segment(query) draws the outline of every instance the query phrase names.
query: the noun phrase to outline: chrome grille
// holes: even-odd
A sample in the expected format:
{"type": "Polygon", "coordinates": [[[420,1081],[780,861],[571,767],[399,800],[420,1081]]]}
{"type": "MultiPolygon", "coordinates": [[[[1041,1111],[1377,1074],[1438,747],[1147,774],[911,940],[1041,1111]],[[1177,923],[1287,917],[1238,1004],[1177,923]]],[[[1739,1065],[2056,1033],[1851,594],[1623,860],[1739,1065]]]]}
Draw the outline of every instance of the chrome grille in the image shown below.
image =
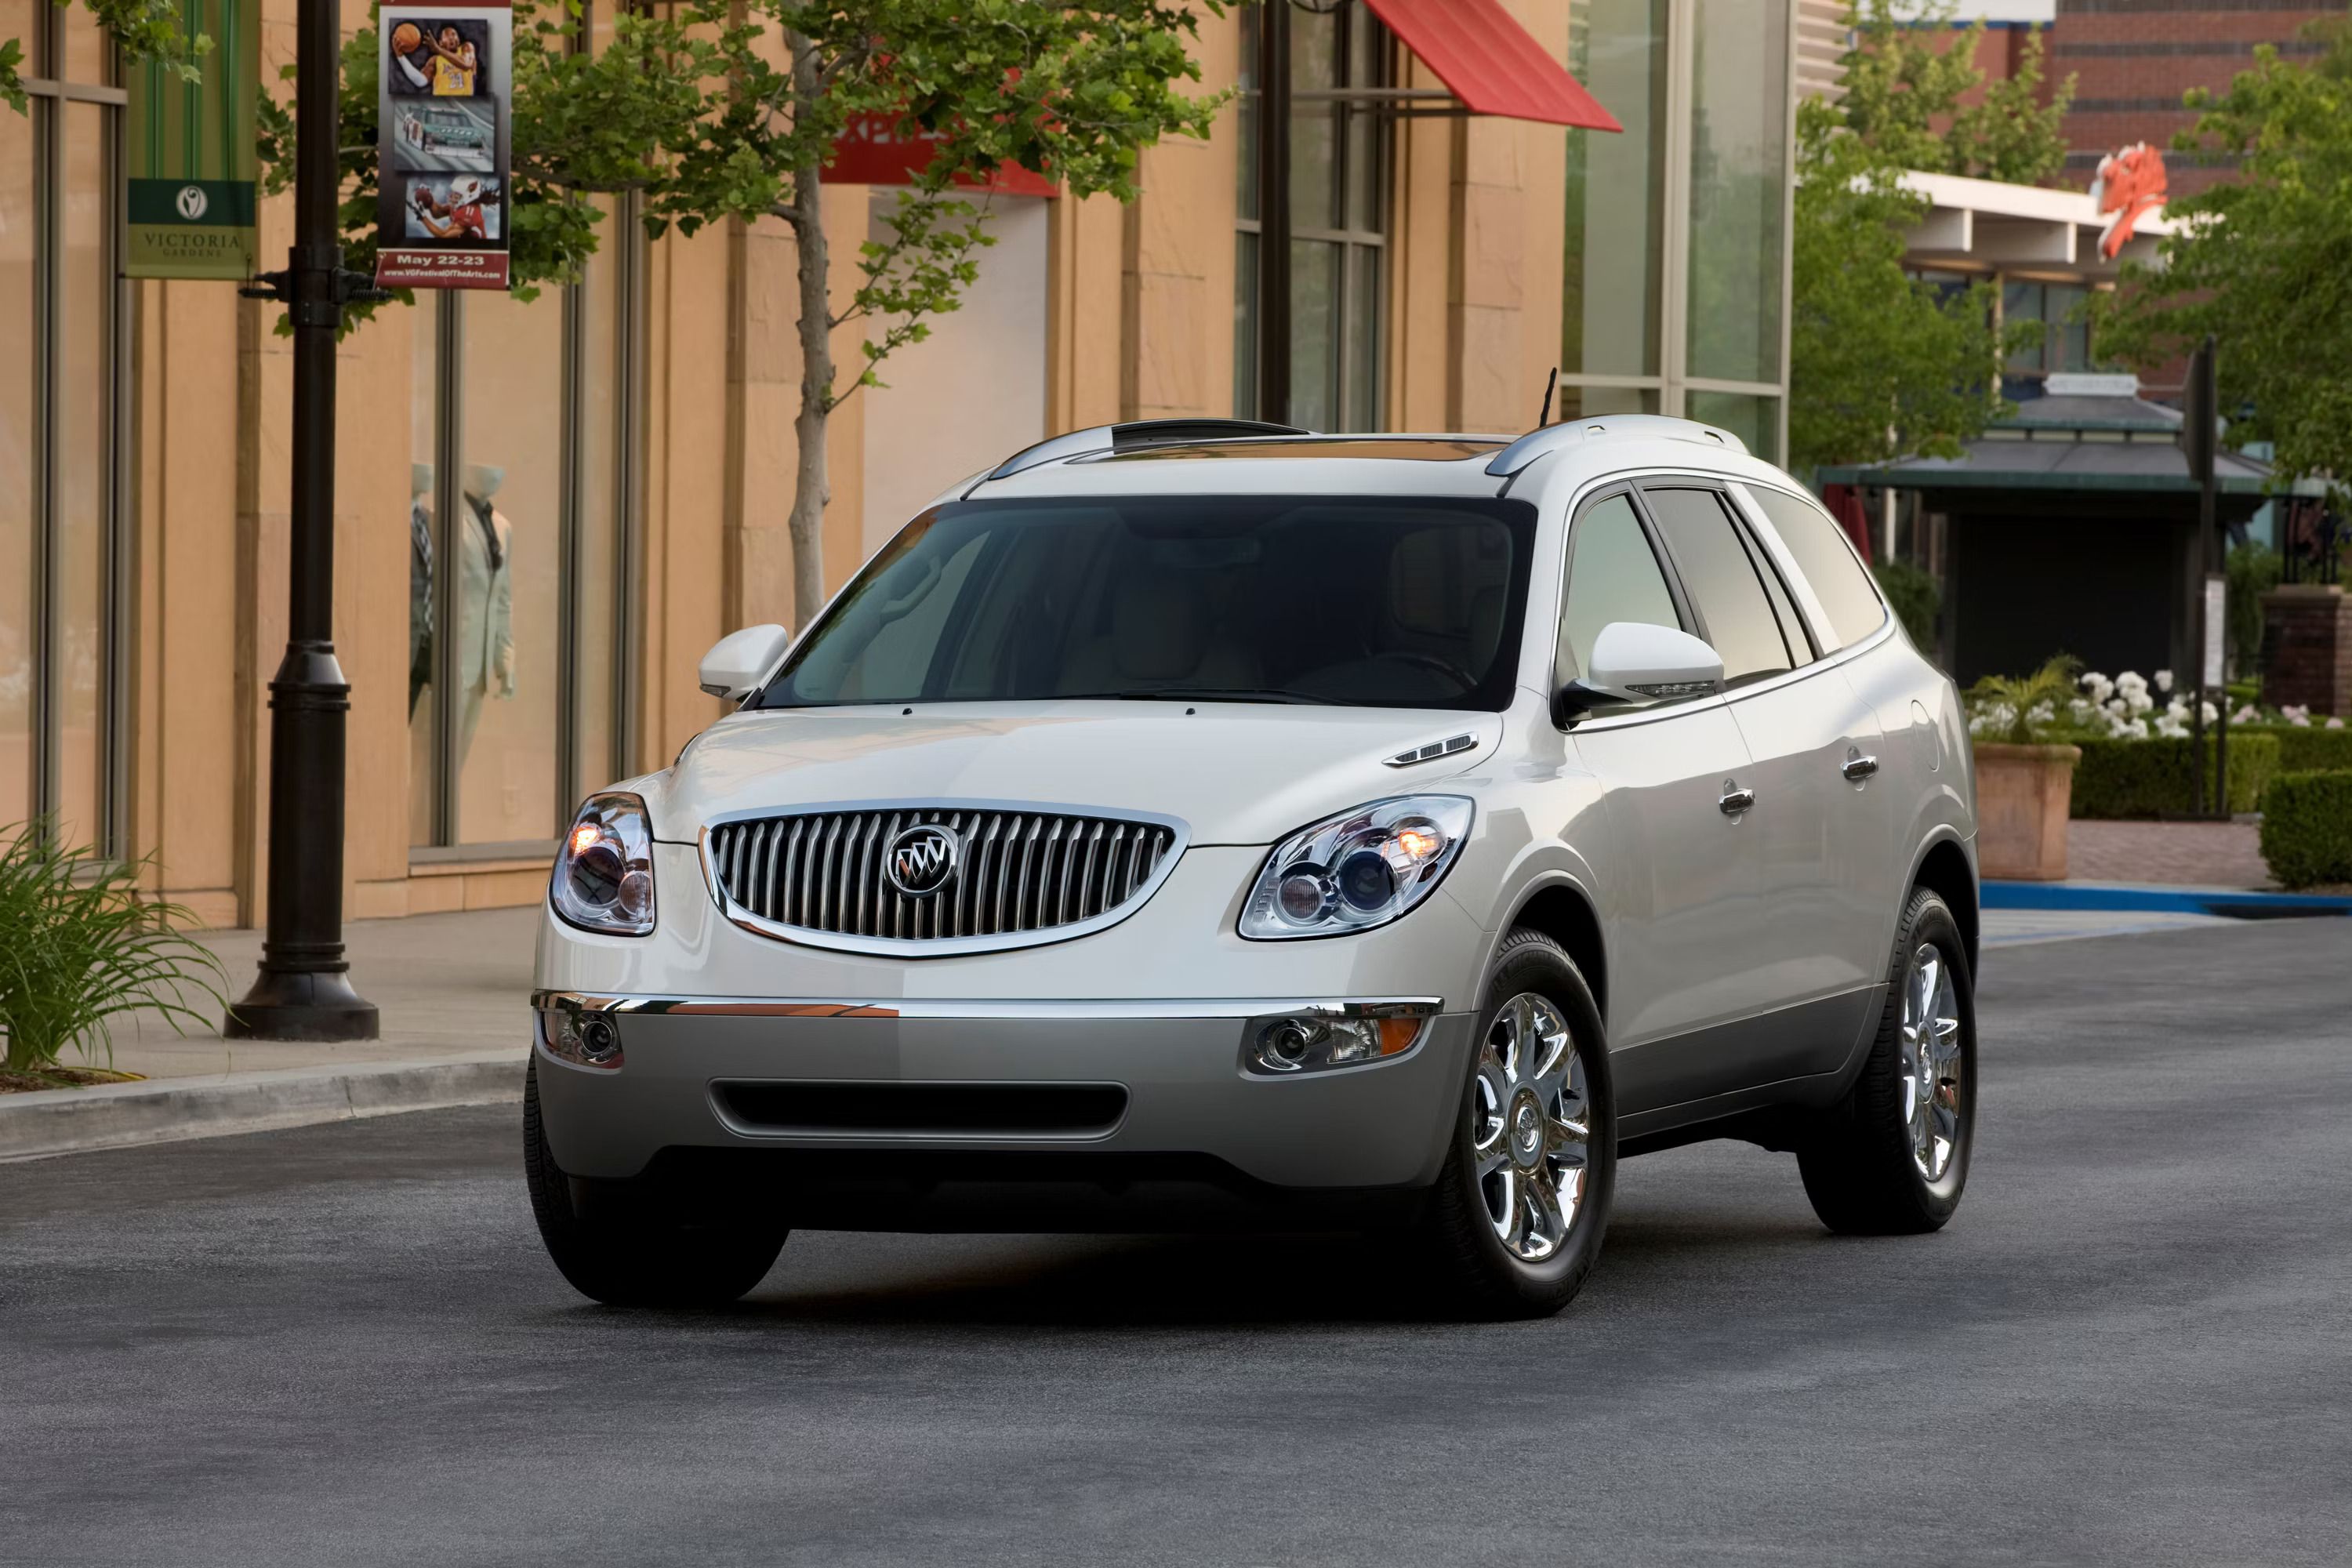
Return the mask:
{"type": "Polygon", "coordinates": [[[1177,833],[1165,824],[1078,815],[940,807],[907,807],[791,815],[727,822],[709,829],[708,851],[716,882],[733,904],[762,921],[800,931],[871,941],[931,942],[1049,932],[1113,913],[1148,890],[1177,846],[1177,833]],[[917,898],[899,893],[884,869],[887,847],[905,828],[928,823],[958,832],[963,843],[957,873],[940,892],[917,898]]]}

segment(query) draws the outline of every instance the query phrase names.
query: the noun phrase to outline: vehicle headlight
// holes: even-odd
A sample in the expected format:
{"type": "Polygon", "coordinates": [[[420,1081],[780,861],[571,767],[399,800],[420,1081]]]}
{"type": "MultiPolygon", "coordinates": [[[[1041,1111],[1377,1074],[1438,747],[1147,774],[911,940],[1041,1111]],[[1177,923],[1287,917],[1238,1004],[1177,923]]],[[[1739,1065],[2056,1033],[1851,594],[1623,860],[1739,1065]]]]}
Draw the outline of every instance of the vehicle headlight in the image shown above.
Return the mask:
{"type": "Polygon", "coordinates": [[[1245,939],[1277,940],[1339,935],[1376,927],[1399,918],[1425,900],[1450,868],[1473,821],[1473,802],[1458,796],[1425,795],[1378,800],[1308,826],[1276,845],[1258,877],[1241,915],[1238,931],[1245,939]]]}
{"type": "Polygon", "coordinates": [[[609,793],[593,795],[585,803],[565,837],[552,874],[551,895],[555,910],[567,921],[593,931],[642,936],[654,931],[656,916],[650,826],[644,801],[635,794],[609,793]]]}

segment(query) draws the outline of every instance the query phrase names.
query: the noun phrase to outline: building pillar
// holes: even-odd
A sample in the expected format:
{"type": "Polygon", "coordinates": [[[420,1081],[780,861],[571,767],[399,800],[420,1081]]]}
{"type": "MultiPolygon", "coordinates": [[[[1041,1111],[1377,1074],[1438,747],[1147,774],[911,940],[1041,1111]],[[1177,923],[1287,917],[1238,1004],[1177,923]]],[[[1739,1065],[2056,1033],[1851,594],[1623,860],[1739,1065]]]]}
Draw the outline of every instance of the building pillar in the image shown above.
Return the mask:
{"type": "Polygon", "coordinates": [[[2352,716],[2352,600],[2338,584],[2288,584],[2267,592],[2262,602],[2264,618],[2263,696],[2273,706],[2301,706],[2319,715],[2352,716]]]}

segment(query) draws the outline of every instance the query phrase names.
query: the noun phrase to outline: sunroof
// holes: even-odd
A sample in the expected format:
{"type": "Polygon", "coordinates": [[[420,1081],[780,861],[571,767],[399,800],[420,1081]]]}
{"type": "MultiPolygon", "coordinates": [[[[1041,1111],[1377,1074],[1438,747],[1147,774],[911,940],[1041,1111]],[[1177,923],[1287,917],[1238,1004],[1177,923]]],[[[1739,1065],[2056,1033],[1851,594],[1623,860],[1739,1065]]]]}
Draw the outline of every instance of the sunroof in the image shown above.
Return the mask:
{"type": "Polygon", "coordinates": [[[1139,447],[1087,459],[1091,461],[1118,461],[1217,458],[1276,458],[1280,459],[1354,458],[1442,462],[1483,458],[1499,449],[1500,442],[1470,438],[1342,437],[1325,439],[1283,439],[1186,443],[1139,447]]]}

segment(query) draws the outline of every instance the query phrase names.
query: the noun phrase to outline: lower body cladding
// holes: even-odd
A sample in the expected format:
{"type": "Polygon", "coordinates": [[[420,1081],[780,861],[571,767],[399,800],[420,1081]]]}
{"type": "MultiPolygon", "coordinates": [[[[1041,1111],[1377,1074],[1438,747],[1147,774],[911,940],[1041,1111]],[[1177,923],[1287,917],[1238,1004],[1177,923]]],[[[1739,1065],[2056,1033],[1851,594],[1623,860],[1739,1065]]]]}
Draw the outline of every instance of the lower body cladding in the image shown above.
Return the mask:
{"type": "Polygon", "coordinates": [[[1131,1230],[1366,1224],[1410,1216],[1438,1173],[1459,1117],[1475,1019],[1423,1002],[879,1003],[634,998],[542,993],[536,1072],[541,1126],[556,1164],[572,1178],[644,1179],[768,1207],[795,1227],[901,1230],[1131,1230]],[[1296,1066],[1298,1019],[1321,1042],[1315,1018],[1365,1015],[1366,1060],[1296,1066]]]}

